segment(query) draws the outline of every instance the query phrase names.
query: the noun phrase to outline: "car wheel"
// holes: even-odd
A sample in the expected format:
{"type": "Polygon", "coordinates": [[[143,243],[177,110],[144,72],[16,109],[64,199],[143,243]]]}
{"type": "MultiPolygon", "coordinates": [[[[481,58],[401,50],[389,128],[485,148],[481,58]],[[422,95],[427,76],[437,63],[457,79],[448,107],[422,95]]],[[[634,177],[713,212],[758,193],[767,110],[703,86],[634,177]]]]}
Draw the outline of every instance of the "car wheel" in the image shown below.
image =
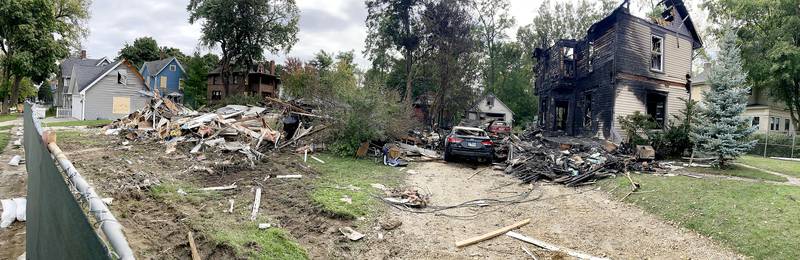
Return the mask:
{"type": "Polygon", "coordinates": [[[445,151],[443,155],[443,157],[444,161],[448,162],[452,162],[452,156],[448,150],[446,148],[445,151]]]}

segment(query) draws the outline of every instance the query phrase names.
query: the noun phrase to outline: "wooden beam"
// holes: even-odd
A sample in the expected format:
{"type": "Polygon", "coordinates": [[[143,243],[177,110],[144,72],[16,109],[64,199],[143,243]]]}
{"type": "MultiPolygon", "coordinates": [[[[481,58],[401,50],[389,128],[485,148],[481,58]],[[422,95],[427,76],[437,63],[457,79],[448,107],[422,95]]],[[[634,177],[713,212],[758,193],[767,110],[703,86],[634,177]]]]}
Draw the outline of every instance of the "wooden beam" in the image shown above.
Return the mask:
{"type": "Polygon", "coordinates": [[[457,242],[456,245],[458,248],[470,245],[483,241],[499,236],[512,230],[526,225],[530,223],[531,219],[526,219],[513,224],[496,230],[485,234],[480,236],[473,237],[468,239],[457,242]]]}

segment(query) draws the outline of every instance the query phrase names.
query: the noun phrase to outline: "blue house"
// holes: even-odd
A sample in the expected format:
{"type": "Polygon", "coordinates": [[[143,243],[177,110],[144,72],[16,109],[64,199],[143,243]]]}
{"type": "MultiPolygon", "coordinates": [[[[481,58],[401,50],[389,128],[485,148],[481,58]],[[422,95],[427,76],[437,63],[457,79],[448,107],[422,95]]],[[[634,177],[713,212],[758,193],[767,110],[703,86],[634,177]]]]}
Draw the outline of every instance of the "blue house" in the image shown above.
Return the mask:
{"type": "Polygon", "coordinates": [[[171,57],[154,61],[145,62],[140,70],[142,75],[145,80],[145,84],[151,92],[157,90],[161,96],[165,96],[173,98],[176,101],[180,101],[182,94],[182,82],[185,78],[185,71],[179,61],[174,57],[171,57]]]}

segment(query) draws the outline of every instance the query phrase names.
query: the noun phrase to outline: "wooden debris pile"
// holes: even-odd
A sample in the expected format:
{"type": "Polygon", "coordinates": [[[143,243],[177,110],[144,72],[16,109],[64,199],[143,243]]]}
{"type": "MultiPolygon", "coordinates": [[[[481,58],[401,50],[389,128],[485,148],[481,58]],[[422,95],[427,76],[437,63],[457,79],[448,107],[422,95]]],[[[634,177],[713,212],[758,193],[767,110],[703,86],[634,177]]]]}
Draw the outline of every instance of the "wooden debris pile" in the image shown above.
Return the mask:
{"type": "Polygon", "coordinates": [[[190,144],[189,154],[200,154],[212,150],[220,152],[237,152],[245,155],[252,165],[264,155],[260,152],[270,148],[281,148],[293,144],[297,144],[298,140],[324,127],[305,127],[297,114],[301,113],[305,116],[315,116],[308,113],[294,111],[301,108],[283,108],[288,103],[281,103],[278,108],[253,106],[229,105],[207,113],[198,112],[165,98],[156,97],[151,100],[149,105],[109,124],[104,129],[106,135],[118,135],[130,141],[154,141],[165,144],[165,154],[175,153],[181,144],[190,144]],[[287,118],[292,118],[291,127],[285,123],[287,118]]]}
{"type": "Polygon", "coordinates": [[[520,137],[512,136],[508,144],[508,158],[505,172],[514,176],[526,183],[541,181],[547,181],[572,186],[576,186],[587,183],[591,183],[595,180],[631,170],[636,171],[659,171],[664,169],[660,163],[649,158],[641,158],[614,144],[603,140],[575,139],[569,142],[561,140],[566,138],[545,138],[537,132],[525,132],[520,137]]]}

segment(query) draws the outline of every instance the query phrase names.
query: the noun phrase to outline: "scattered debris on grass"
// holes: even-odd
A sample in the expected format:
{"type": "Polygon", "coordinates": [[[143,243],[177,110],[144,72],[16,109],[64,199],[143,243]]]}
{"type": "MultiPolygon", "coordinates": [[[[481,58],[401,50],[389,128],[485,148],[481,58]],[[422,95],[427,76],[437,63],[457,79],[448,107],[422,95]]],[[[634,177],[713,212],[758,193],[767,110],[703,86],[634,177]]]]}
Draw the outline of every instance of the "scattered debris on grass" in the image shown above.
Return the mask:
{"type": "Polygon", "coordinates": [[[357,241],[363,238],[365,235],[355,230],[350,227],[346,227],[342,228],[339,228],[339,231],[346,237],[352,241],[357,241]]]}

